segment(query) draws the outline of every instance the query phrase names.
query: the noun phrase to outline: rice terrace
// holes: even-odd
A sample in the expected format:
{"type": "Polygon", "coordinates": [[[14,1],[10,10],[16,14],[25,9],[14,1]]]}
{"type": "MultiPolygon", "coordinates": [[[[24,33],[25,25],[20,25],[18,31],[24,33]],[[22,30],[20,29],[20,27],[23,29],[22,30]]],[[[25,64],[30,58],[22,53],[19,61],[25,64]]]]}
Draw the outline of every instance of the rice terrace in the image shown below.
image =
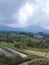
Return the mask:
{"type": "Polygon", "coordinates": [[[1,63],[0,61],[1,65],[5,65],[5,64],[9,65],[13,64],[11,65],[20,65],[18,64],[23,65],[23,64],[26,65],[24,64],[31,65],[33,62],[34,64],[35,65],[37,62],[37,65],[39,60],[39,64],[45,63],[44,62],[45,60],[46,64],[48,62],[49,64],[48,60],[49,62],[49,42],[48,44],[49,40],[48,41],[49,37],[47,35],[46,38],[44,34],[44,36],[40,35],[39,36],[39,32],[35,37],[35,34],[27,33],[23,32],[15,33],[14,34],[5,32],[3,33],[4,32],[0,32],[0,59],[1,63]],[[37,36],[38,34],[38,38],[37,36]],[[44,42],[43,40],[44,38],[44,42]],[[46,40],[45,41],[45,39],[46,39],[46,40]],[[43,60],[43,61],[42,62],[42,60],[43,60]],[[40,63],[40,61],[41,61],[41,62],[40,63]]]}
{"type": "Polygon", "coordinates": [[[0,0],[0,65],[49,65],[49,0],[0,0]]]}

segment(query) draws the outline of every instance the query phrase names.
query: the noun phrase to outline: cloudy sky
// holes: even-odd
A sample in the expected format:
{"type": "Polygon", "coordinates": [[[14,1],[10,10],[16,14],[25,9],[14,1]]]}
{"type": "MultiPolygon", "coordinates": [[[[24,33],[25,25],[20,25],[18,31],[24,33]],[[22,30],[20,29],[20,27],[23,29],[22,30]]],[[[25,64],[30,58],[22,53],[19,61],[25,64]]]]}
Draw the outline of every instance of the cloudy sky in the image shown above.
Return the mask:
{"type": "Polygon", "coordinates": [[[21,27],[25,27],[31,25],[37,25],[47,29],[49,29],[49,0],[0,0],[0,25],[2,25],[9,26],[14,28],[21,27]]]}

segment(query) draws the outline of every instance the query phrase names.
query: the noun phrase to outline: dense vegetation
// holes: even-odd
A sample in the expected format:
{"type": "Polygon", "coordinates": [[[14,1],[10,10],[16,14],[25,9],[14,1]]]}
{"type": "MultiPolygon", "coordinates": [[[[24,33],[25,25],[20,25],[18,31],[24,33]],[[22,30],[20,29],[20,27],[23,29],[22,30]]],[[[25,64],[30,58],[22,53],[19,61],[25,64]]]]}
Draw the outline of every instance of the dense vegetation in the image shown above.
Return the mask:
{"type": "Polygon", "coordinates": [[[49,61],[47,60],[38,60],[40,61],[36,61],[29,63],[27,64],[29,65],[49,65],[49,61]]]}
{"type": "Polygon", "coordinates": [[[0,52],[0,65],[17,65],[24,62],[30,60],[26,58],[26,59],[21,57],[19,54],[14,54],[16,55],[10,56],[8,57],[4,55],[4,54],[0,52]]]}
{"type": "Polygon", "coordinates": [[[0,42],[4,42],[2,41],[11,43],[15,44],[15,47],[22,48],[30,47],[35,48],[48,48],[49,46],[49,35],[46,35],[45,33],[45,35],[41,33],[35,34],[22,32],[14,34],[6,33],[1,33],[0,31],[0,42]]]}
{"type": "MultiPolygon", "coordinates": [[[[47,51],[49,52],[49,50],[48,50],[46,49],[48,48],[49,49],[49,39],[49,35],[46,34],[46,35],[42,33],[41,32],[37,34],[29,33],[22,32],[13,34],[9,33],[0,32],[0,47],[4,48],[5,50],[10,51],[5,47],[9,47],[15,49],[13,50],[17,50],[24,53],[27,53],[23,51],[25,50],[23,49],[30,49],[42,51],[47,51]]],[[[27,58],[23,58],[19,55],[18,54],[8,57],[7,57],[2,53],[0,53],[0,65],[16,65],[24,62],[27,61],[38,59],[45,59],[45,58],[31,54],[30,55],[29,53],[27,58]]]]}

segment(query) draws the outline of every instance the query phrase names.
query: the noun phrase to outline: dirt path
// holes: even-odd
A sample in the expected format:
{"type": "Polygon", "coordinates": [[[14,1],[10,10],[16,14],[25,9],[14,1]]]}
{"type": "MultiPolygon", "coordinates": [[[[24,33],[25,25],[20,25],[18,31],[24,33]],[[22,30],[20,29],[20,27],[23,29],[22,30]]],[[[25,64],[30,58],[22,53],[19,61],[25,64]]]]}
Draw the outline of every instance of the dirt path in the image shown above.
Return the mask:
{"type": "Polygon", "coordinates": [[[29,50],[25,50],[26,53],[32,54],[44,57],[49,58],[49,51],[48,53],[44,52],[37,51],[29,50]]]}

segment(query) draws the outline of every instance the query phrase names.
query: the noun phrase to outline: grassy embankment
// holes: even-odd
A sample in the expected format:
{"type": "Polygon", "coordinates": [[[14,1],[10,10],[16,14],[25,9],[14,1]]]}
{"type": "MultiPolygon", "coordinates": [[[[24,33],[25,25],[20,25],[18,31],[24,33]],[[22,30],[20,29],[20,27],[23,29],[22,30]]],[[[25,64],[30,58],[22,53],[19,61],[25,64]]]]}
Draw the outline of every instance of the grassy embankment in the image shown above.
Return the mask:
{"type": "Polygon", "coordinates": [[[17,65],[26,61],[27,61],[27,60],[23,58],[19,55],[18,54],[11,56],[8,57],[4,55],[4,54],[0,52],[0,65],[17,65]],[[16,60],[17,60],[17,61],[16,62],[16,60]]]}
{"type": "MultiPolygon", "coordinates": [[[[25,51],[25,49],[19,48],[21,49],[14,47],[14,44],[8,43],[0,43],[0,45],[7,47],[8,47],[12,48],[21,52],[25,51]]],[[[26,50],[31,50],[43,52],[49,52],[49,48],[35,48],[27,47],[26,50]]]]}
{"type": "Polygon", "coordinates": [[[2,44],[1,42],[0,44],[1,48],[2,46],[3,48],[8,50],[7,46],[8,47],[9,47],[17,51],[18,51],[28,54],[28,57],[32,60],[34,60],[37,59],[35,60],[40,59],[46,59],[43,57],[39,56],[27,53],[26,51],[25,53],[25,49],[19,49],[15,47],[14,48],[14,44],[6,43],[2,44]]]}

